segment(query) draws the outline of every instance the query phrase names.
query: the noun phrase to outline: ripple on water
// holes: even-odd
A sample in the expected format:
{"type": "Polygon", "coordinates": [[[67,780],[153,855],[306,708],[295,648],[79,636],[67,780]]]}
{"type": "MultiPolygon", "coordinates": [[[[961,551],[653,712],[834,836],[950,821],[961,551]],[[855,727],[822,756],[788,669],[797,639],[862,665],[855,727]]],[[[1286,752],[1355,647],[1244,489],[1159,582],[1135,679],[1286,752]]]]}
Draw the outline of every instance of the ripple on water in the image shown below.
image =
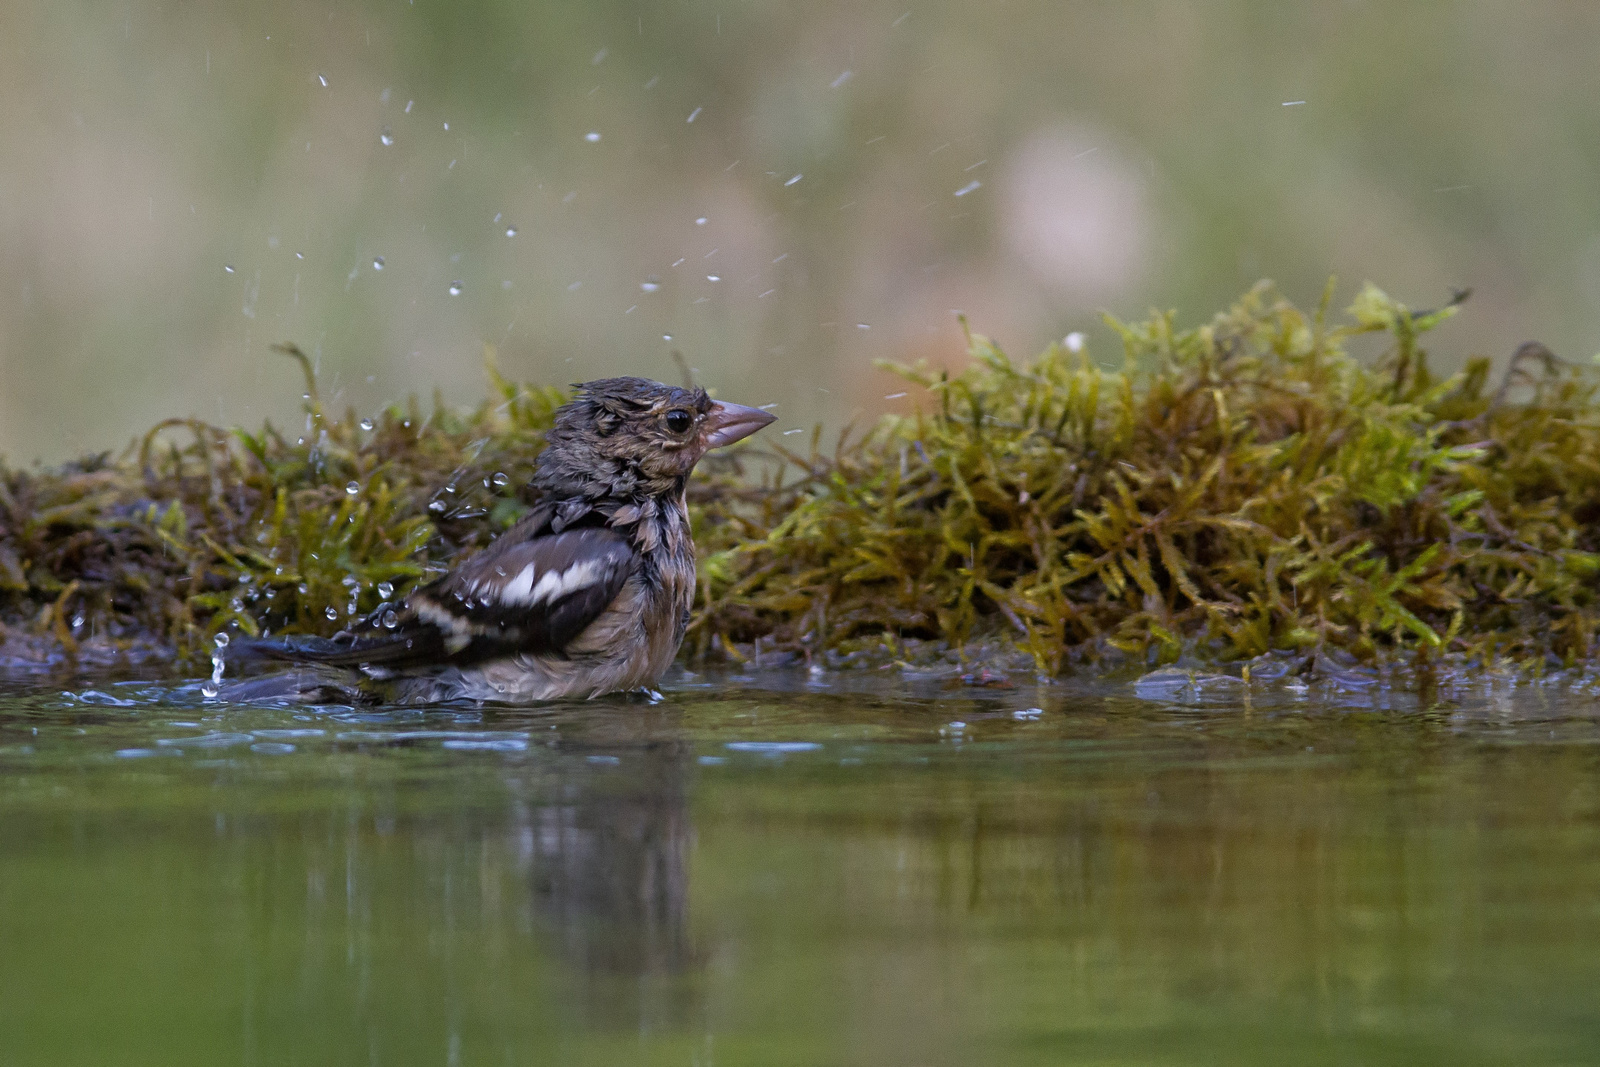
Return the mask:
{"type": "Polygon", "coordinates": [[[208,749],[218,749],[251,743],[255,739],[248,733],[211,732],[200,736],[180,738],[158,738],[155,743],[161,746],[175,747],[179,746],[208,749]]]}
{"type": "Polygon", "coordinates": [[[441,748],[458,751],[494,751],[498,752],[515,751],[524,751],[528,748],[527,740],[523,738],[512,737],[487,740],[477,740],[453,738],[442,740],[441,748]]]}

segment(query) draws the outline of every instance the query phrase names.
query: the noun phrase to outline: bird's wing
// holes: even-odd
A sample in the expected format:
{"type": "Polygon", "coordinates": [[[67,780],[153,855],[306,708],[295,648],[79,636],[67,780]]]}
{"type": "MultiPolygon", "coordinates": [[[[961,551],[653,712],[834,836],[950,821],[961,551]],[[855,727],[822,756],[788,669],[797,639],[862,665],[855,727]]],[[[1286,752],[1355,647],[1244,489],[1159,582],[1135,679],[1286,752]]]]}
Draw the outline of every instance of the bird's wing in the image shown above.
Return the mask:
{"type": "Polygon", "coordinates": [[[394,669],[445,662],[462,662],[518,652],[555,652],[571,642],[615,599],[636,564],[636,554],[624,536],[607,527],[584,527],[529,537],[504,536],[433,583],[412,593],[403,607],[386,618],[384,612],[348,638],[281,646],[281,650],[256,650],[272,657],[351,667],[360,666],[394,669]]]}

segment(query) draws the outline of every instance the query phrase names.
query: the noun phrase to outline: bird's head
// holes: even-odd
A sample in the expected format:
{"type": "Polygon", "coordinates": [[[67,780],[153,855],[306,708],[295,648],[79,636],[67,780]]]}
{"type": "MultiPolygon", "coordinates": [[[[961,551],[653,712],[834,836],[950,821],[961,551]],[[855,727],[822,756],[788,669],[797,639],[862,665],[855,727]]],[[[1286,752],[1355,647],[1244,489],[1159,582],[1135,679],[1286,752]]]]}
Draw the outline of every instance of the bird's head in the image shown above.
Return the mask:
{"type": "Polygon", "coordinates": [[[534,481],[535,487],[564,495],[601,496],[662,493],[680,485],[706,451],[742,440],[776,419],[761,409],[712,400],[703,389],[675,387],[633,376],[593,381],[577,386],[579,394],[557,412],[534,481]]]}

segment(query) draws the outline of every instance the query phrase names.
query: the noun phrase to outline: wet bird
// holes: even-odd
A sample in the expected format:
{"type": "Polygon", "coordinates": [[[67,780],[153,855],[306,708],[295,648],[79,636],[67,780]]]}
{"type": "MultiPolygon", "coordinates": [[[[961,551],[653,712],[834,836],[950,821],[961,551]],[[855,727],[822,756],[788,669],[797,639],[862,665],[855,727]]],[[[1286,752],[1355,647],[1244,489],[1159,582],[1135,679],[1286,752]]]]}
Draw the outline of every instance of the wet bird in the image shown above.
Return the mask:
{"type": "Polygon", "coordinates": [[[481,551],[459,563],[443,577],[412,592],[400,607],[383,609],[353,630],[332,639],[237,643],[230,660],[293,660],[301,669],[277,676],[234,683],[229,699],[256,699],[533,702],[653,688],[673,661],[685,634],[695,588],[695,556],[685,498],[687,477],[707,451],[742,440],[775,420],[764,410],[712,400],[703,389],[674,387],[632,376],[588,382],[557,412],[531,484],[537,499],[530,513],[481,551]]]}

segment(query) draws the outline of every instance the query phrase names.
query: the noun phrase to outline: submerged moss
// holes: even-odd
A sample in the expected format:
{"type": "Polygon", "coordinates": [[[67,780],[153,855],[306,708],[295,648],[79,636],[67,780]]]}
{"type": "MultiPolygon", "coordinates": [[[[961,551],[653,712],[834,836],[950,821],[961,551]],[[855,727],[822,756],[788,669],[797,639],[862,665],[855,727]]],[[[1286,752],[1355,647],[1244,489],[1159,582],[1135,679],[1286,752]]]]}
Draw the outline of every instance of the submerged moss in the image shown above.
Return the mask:
{"type": "MultiPolygon", "coordinates": [[[[1170,313],[1116,328],[1125,349],[1120,371],[1057,345],[1025,365],[974,335],[971,368],[955,376],[922,368],[892,367],[924,390],[917,415],[884,418],[865,436],[799,455],[772,441],[705,461],[691,488],[702,588],[685,655],[745,659],[753,650],[837,662],[865,649],[893,657],[1017,648],[1050,673],[1109,654],[1156,662],[1247,659],[1277,650],[1342,649],[1364,660],[1457,658],[1537,666],[1590,658],[1600,621],[1595,592],[1600,573],[1600,409],[1590,375],[1526,344],[1494,387],[1487,359],[1441,381],[1432,375],[1418,340],[1457,308],[1416,314],[1368,285],[1341,326],[1326,322],[1331,284],[1317,313],[1305,315],[1262,284],[1207,325],[1179,331],[1170,313]],[[1389,350],[1370,366],[1345,351],[1348,338],[1387,333],[1389,350]]],[[[472,412],[394,406],[372,422],[324,411],[306,357],[288,348],[305,366],[308,403],[297,433],[227,431],[188,419],[162,423],[118,460],[103,456],[45,472],[0,471],[0,609],[9,632],[77,656],[92,648],[194,656],[216,632],[334,632],[512,524],[527,506],[520,496],[562,390],[511,384],[491,369],[491,397],[472,412]]]]}

